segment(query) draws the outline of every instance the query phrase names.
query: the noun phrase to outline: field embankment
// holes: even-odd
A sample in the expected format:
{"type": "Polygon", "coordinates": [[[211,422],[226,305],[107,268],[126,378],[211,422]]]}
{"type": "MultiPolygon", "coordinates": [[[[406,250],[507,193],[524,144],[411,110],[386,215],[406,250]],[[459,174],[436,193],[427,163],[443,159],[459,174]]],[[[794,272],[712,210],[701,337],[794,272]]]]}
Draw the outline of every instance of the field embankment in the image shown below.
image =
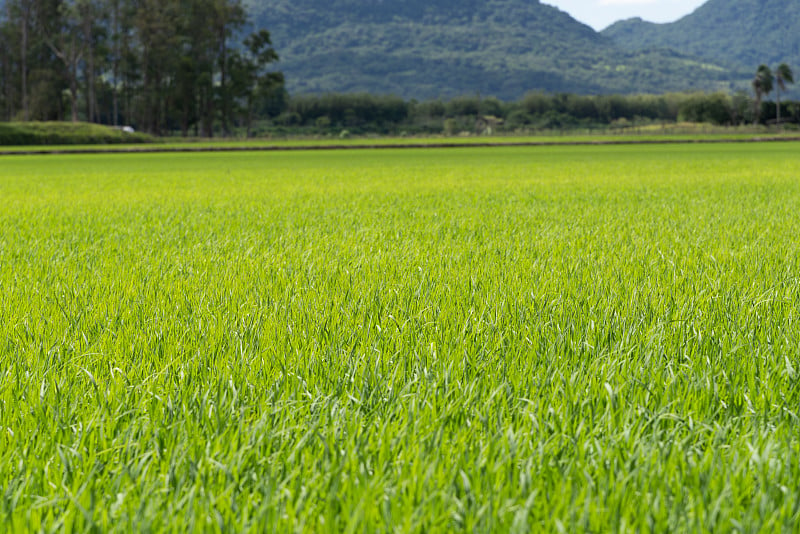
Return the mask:
{"type": "Polygon", "coordinates": [[[473,136],[463,137],[372,137],[345,139],[318,138],[229,140],[223,139],[212,141],[194,139],[174,141],[167,139],[157,144],[119,145],[98,145],[94,144],[49,146],[0,146],[0,155],[115,154],[233,152],[327,151],[337,150],[465,148],[573,146],[595,146],[681,144],[755,143],[800,141],[800,136],[795,132],[746,132],[696,134],[654,133],[646,131],[642,133],[627,133],[583,135],[498,136],[494,137],[473,136]]]}

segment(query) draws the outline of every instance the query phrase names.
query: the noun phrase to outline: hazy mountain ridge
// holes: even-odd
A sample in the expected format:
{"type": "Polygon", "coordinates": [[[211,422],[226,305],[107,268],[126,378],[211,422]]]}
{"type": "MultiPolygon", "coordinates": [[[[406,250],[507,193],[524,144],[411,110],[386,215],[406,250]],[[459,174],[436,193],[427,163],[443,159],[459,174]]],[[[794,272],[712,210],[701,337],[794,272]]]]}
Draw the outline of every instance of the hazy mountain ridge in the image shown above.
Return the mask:
{"type": "Polygon", "coordinates": [[[602,34],[627,50],[639,50],[649,47],[668,47],[686,54],[702,57],[722,64],[755,72],[756,67],[762,63],[773,65],[782,62],[787,62],[796,69],[800,69],[800,3],[795,0],[710,0],[692,13],[673,23],[657,24],[635,19],[620,21],[603,30],[602,34]]]}
{"type": "Polygon", "coordinates": [[[558,9],[535,0],[465,0],[454,6],[444,0],[293,0],[250,0],[249,9],[257,25],[270,29],[291,92],[326,92],[330,91],[392,93],[407,97],[427,98],[479,92],[513,100],[532,90],[583,93],[623,93],[676,91],[690,89],[730,89],[730,75],[722,66],[669,51],[624,51],[610,39],[558,9]]]}

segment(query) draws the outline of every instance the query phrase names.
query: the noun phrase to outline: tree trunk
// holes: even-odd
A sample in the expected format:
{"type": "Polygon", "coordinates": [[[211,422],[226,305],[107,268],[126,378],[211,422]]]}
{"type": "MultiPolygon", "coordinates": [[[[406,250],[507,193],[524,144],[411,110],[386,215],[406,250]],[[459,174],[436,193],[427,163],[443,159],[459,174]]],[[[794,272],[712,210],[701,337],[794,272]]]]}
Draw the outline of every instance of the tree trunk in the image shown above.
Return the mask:
{"type": "Polygon", "coordinates": [[[71,119],[73,123],[78,123],[78,94],[77,71],[77,62],[74,62],[69,69],[70,74],[69,79],[69,87],[71,106],[71,119]]]}
{"type": "Polygon", "coordinates": [[[87,122],[95,122],[96,115],[95,104],[96,100],[95,93],[95,62],[93,36],[92,28],[93,22],[89,6],[85,6],[84,11],[82,24],[87,56],[87,60],[84,69],[84,73],[86,80],[86,100],[87,122]]]}
{"type": "Polygon", "coordinates": [[[22,7],[22,21],[21,49],[21,83],[23,115],[23,120],[28,121],[30,116],[29,111],[29,103],[27,83],[28,71],[27,65],[28,45],[28,30],[30,14],[30,3],[26,1],[22,7]]]}
{"type": "Polygon", "coordinates": [[[757,90],[756,94],[754,106],[754,125],[760,125],[761,105],[761,95],[757,90]]]}
{"type": "Polygon", "coordinates": [[[53,52],[64,64],[68,80],[71,105],[72,122],[78,122],[78,78],[77,69],[83,52],[78,48],[78,39],[73,35],[69,46],[64,43],[59,50],[50,40],[46,42],[53,52]]]}
{"type": "Polygon", "coordinates": [[[225,39],[224,30],[221,41],[221,80],[220,87],[222,99],[222,127],[224,137],[229,137],[229,126],[228,121],[230,112],[229,107],[227,85],[227,60],[226,39],[225,39]]]}
{"type": "Polygon", "coordinates": [[[206,89],[204,97],[204,102],[203,124],[204,136],[211,138],[213,137],[214,106],[213,101],[213,86],[209,85],[206,89]]]}
{"type": "Polygon", "coordinates": [[[116,127],[119,126],[119,113],[118,90],[119,67],[120,59],[120,35],[119,12],[119,1],[114,1],[112,5],[112,22],[113,48],[112,73],[112,125],[116,127]]]}
{"type": "Polygon", "coordinates": [[[115,63],[113,70],[113,80],[112,103],[112,114],[113,116],[112,123],[115,127],[119,126],[119,101],[117,85],[118,85],[118,64],[115,63]]]}

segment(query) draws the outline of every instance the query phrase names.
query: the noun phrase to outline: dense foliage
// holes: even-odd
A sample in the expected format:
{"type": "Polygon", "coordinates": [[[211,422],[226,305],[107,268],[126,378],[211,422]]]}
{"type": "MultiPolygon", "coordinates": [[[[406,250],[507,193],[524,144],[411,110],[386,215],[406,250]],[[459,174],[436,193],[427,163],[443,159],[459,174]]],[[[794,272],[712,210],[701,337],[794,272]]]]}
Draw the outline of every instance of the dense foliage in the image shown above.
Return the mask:
{"type": "MultiPolygon", "coordinates": [[[[366,94],[330,94],[318,96],[300,96],[282,99],[272,112],[273,117],[256,120],[248,131],[244,125],[237,125],[232,134],[240,138],[248,134],[260,137],[310,135],[342,138],[354,135],[442,135],[529,134],[583,130],[621,132],[645,127],[647,132],[657,126],[683,128],[683,123],[700,123],[722,126],[736,126],[755,123],[772,124],[777,117],[777,104],[771,101],[756,102],[746,94],[704,93],[673,93],[662,95],[615,95],[585,96],[570,94],[530,93],[519,101],[505,102],[492,97],[464,96],[448,100],[408,101],[397,97],[366,94]],[[755,109],[758,104],[761,111],[756,121],[755,109]]],[[[71,144],[139,142],[148,138],[115,129],[83,123],[30,122],[26,123],[0,123],[0,145],[71,144]]],[[[800,122],[800,102],[783,99],[781,103],[781,120],[784,129],[797,129],[800,122]]],[[[169,132],[177,136],[180,130],[169,132]]]]}
{"type": "Polygon", "coordinates": [[[800,520],[800,282],[800,186],[796,143],[744,145],[510,148],[266,154],[12,157],[0,164],[0,475],[0,532],[795,532],[800,520]]]}
{"type": "Polygon", "coordinates": [[[228,133],[234,122],[247,125],[259,111],[282,94],[282,75],[269,71],[269,65],[278,59],[267,31],[258,31],[242,40],[242,31],[247,22],[246,12],[237,0],[6,0],[0,12],[0,120],[81,120],[111,124],[137,124],[141,129],[154,133],[177,129],[210,135],[217,129],[228,133]]]}
{"type": "Polygon", "coordinates": [[[673,23],[665,24],[656,24],[634,19],[618,22],[601,33],[628,50],[639,50],[656,47],[669,48],[739,69],[754,70],[756,65],[763,63],[774,65],[785,62],[794,67],[800,67],[800,3],[795,0],[709,0],[693,13],[673,23]]]}
{"type": "Polygon", "coordinates": [[[748,75],[666,50],[626,52],[601,35],[553,7],[531,0],[473,0],[454,3],[448,0],[413,1],[337,0],[251,0],[248,8],[260,25],[270,28],[280,53],[288,87],[291,93],[356,92],[396,94],[405,98],[429,99],[477,92],[507,100],[519,99],[528,91],[569,92],[587,94],[683,91],[696,89],[729,91],[748,75]]]}
{"type": "MultiPolygon", "coordinates": [[[[377,96],[368,94],[338,94],[292,97],[283,113],[271,121],[261,123],[259,133],[343,133],[360,134],[369,133],[392,134],[446,133],[533,132],[545,130],[569,130],[579,128],[594,128],[625,127],[658,123],[692,122],[734,126],[756,122],[755,104],[748,95],[741,93],[731,95],[724,93],[673,93],[662,95],[614,95],[584,96],[572,94],[530,93],[518,101],[507,103],[493,97],[463,96],[448,100],[406,101],[398,97],[377,96]]],[[[800,102],[782,101],[781,106],[783,123],[800,123],[800,102]]],[[[758,122],[767,123],[775,119],[777,112],[775,102],[759,102],[758,122]]]]}
{"type": "MultiPolygon", "coordinates": [[[[455,5],[439,0],[409,2],[361,0],[0,0],[0,120],[79,121],[131,126],[155,134],[233,135],[304,132],[454,132],[480,130],[481,123],[494,130],[565,129],[627,122],[684,120],[722,124],[769,121],[778,114],[782,121],[796,122],[795,104],[763,102],[771,95],[757,91],[754,104],[740,92],[751,91],[752,66],[729,68],[662,48],[639,51],[646,43],[636,43],[625,53],[606,37],[550,6],[525,0],[470,0],[455,5]],[[294,98],[289,99],[282,74],[271,69],[278,56],[272,45],[274,35],[294,98]],[[440,110],[477,99],[460,113],[440,110]],[[706,92],[689,96],[664,93],[694,89],[706,92]],[[657,98],[634,96],[644,93],[665,95],[657,98]],[[534,110],[522,100],[538,100],[534,110]]],[[[749,13],[754,7],[743,0],[728,5],[734,14],[749,13]]],[[[706,6],[679,24],[700,20],[706,6]]],[[[770,13],[777,13],[776,0],[769,0],[770,13]]],[[[715,24],[725,22],[707,16],[704,23],[715,24]]],[[[688,52],[699,54],[699,44],[688,52]]]]}

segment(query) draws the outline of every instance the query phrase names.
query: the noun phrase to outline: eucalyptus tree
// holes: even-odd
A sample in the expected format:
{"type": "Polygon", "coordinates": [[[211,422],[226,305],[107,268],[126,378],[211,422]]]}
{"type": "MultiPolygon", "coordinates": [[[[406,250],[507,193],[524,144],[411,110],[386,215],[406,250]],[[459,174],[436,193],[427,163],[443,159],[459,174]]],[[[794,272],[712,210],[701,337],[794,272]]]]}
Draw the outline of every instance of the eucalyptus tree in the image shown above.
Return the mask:
{"type": "Polygon", "coordinates": [[[755,94],[755,107],[754,120],[757,125],[760,121],[762,100],[764,96],[769,94],[773,89],[774,79],[772,72],[767,65],[762,64],[758,68],[756,73],[751,83],[755,94]]]}
{"type": "Polygon", "coordinates": [[[30,119],[30,94],[29,79],[31,68],[30,62],[32,38],[35,34],[36,4],[35,0],[8,0],[3,7],[1,35],[0,58],[2,62],[4,87],[3,91],[7,112],[10,118],[20,110],[23,121],[30,119]]]}
{"type": "Polygon", "coordinates": [[[61,61],[64,76],[67,80],[71,109],[71,118],[73,122],[78,122],[79,67],[84,57],[86,46],[83,34],[79,5],[76,1],[57,1],[39,2],[40,8],[38,13],[40,29],[43,33],[45,42],[52,52],[61,61]]]}
{"type": "Polygon", "coordinates": [[[273,47],[268,30],[260,30],[247,37],[243,43],[243,52],[236,51],[231,58],[231,76],[232,92],[235,98],[241,102],[240,110],[246,126],[248,138],[251,134],[257,101],[269,98],[274,92],[282,90],[284,85],[284,77],[282,73],[270,70],[269,66],[280,59],[273,47]]]}
{"type": "Polygon", "coordinates": [[[96,83],[98,76],[98,64],[102,59],[105,48],[103,41],[106,36],[106,28],[108,24],[108,2],[103,0],[77,0],[75,8],[79,19],[80,30],[84,43],[85,59],[82,63],[85,87],[86,117],[87,122],[96,122],[98,113],[96,90],[96,83]]]}
{"type": "Polygon", "coordinates": [[[13,26],[10,21],[10,5],[6,3],[0,11],[0,118],[10,119],[13,108],[13,93],[12,84],[14,60],[13,59],[12,45],[15,41],[12,36],[13,30],[13,26]]]}
{"type": "Polygon", "coordinates": [[[141,123],[146,131],[153,134],[160,134],[168,111],[172,105],[171,91],[181,56],[181,34],[175,30],[179,28],[180,10],[178,0],[136,0],[135,32],[138,39],[142,79],[140,91],[141,107],[138,114],[141,123]]]}
{"type": "Polygon", "coordinates": [[[245,10],[240,0],[212,0],[214,17],[212,21],[212,27],[215,35],[217,52],[216,56],[219,69],[219,96],[221,111],[220,117],[223,133],[227,135],[230,130],[230,124],[232,112],[232,94],[229,86],[230,70],[229,60],[232,50],[230,46],[230,41],[233,36],[246,22],[245,10]]]}
{"type": "Polygon", "coordinates": [[[126,15],[126,3],[122,0],[108,0],[108,16],[109,40],[108,61],[110,65],[110,79],[112,95],[111,123],[115,126],[119,125],[120,112],[119,105],[119,88],[123,58],[123,53],[129,40],[130,20],[126,15]]]}

